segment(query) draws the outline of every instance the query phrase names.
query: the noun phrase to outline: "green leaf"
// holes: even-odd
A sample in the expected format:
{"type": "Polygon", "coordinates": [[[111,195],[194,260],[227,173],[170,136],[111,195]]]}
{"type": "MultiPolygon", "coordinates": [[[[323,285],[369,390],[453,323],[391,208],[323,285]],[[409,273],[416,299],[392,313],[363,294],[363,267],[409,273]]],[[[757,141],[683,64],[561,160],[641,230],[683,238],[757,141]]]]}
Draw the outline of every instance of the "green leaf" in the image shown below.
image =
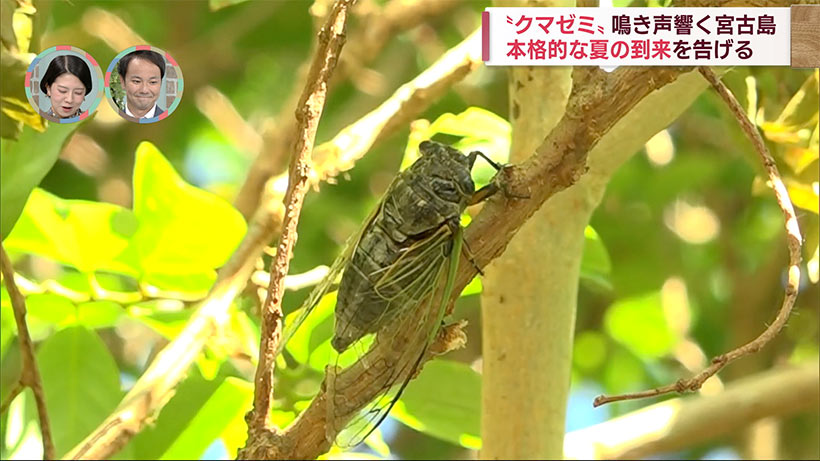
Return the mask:
{"type": "Polygon", "coordinates": [[[478,107],[469,107],[457,115],[450,113],[446,113],[437,118],[431,125],[429,129],[431,133],[439,133],[468,138],[484,139],[503,138],[509,138],[511,131],[511,126],[505,119],[485,109],[478,107]]]}
{"type": "Polygon", "coordinates": [[[79,304],[76,308],[76,323],[92,329],[105,328],[115,326],[124,312],[123,307],[116,303],[111,301],[93,301],[79,304]]]}
{"type": "Polygon", "coordinates": [[[13,14],[17,4],[15,0],[0,0],[0,21],[0,41],[7,48],[11,48],[17,44],[13,28],[13,14]]]}
{"type": "Polygon", "coordinates": [[[26,101],[17,99],[10,97],[4,96],[0,98],[0,111],[2,111],[3,122],[12,125],[8,128],[4,127],[0,132],[2,138],[17,139],[22,132],[22,128],[23,124],[27,125],[42,133],[46,131],[45,119],[40,116],[39,112],[34,111],[33,107],[26,101]]]}
{"type": "Polygon", "coordinates": [[[604,362],[606,358],[606,341],[601,333],[594,331],[584,331],[579,334],[574,341],[573,354],[572,356],[574,365],[585,372],[592,372],[598,369],[604,362]]]}
{"type": "Polygon", "coordinates": [[[39,184],[57,160],[62,147],[66,141],[82,122],[68,124],[51,124],[44,133],[40,133],[25,125],[18,140],[2,139],[0,143],[0,199],[2,206],[0,213],[0,232],[4,239],[9,235],[24,207],[32,190],[39,184]]]}
{"type": "Polygon", "coordinates": [[[216,279],[216,272],[213,270],[205,270],[199,273],[183,274],[166,274],[154,272],[145,274],[141,281],[144,285],[144,289],[150,296],[158,298],[164,298],[177,299],[185,301],[195,301],[203,299],[206,296],[216,279]]]}
{"type": "Polygon", "coordinates": [[[193,312],[191,309],[183,309],[183,304],[177,301],[165,300],[155,300],[136,304],[128,307],[127,312],[129,316],[139,321],[153,329],[166,338],[170,340],[174,339],[180,333],[187,323],[193,312]]]}
{"type": "Polygon", "coordinates": [[[207,380],[213,380],[217,378],[219,370],[226,358],[226,355],[217,353],[210,347],[206,346],[202,351],[202,353],[197,356],[195,362],[202,376],[207,380]]]}
{"type": "MultiPolygon", "coordinates": [[[[333,331],[333,315],[336,303],[336,290],[324,296],[311,314],[304,321],[299,328],[291,337],[286,346],[287,351],[300,363],[307,363],[310,356],[319,346],[331,338],[333,331]]],[[[286,326],[295,321],[301,313],[300,309],[286,316],[284,325],[286,326]]]]}
{"type": "Polygon", "coordinates": [[[611,262],[605,246],[597,233],[591,226],[587,226],[584,231],[585,241],[580,270],[581,279],[592,287],[604,291],[612,291],[612,285],[609,277],[611,273],[611,262]]]}
{"type": "Polygon", "coordinates": [[[59,331],[44,342],[40,348],[37,355],[57,456],[62,456],[85,437],[115,409],[122,395],[120,389],[118,369],[108,350],[98,336],[82,327],[78,326],[59,331]]]}
{"type": "Polygon", "coordinates": [[[25,13],[33,9],[30,5],[26,7],[14,1],[3,0],[3,20],[4,26],[0,34],[4,38],[3,42],[10,41],[9,46],[0,46],[0,96],[0,136],[4,139],[15,140],[19,138],[23,131],[23,126],[27,126],[41,133],[46,130],[45,121],[28,101],[24,84],[27,68],[36,55],[27,52],[29,37],[20,36],[14,38],[14,26],[5,27],[5,23],[10,22],[19,24],[25,28],[27,21],[29,32],[31,24],[30,17],[25,13]],[[13,51],[15,46],[20,52],[13,51]],[[13,17],[9,10],[14,11],[13,17]],[[10,3],[9,7],[4,6],[10,3]]]}
{"type": "Polygon", "coordinates": [[[211,11],[215,11],[234,5],[244,2],[248,0],[209,0],[209,6],[211,11]]]}
{"type": "Polygon", "coordinates": [[[251,383],[240,379],[229,377],[224,380],[193,417],[189,419],[185,428],[172,444],[158,459],[199,459],[211,443],[235,420],[243,420],[253,398],[253,387],[251,383]]]}
{"type": "Polygon", "coordinates": [[[37,418],[35,401],[31,389],[27,388],[14,399],[8,409],[8,418],[5,422],[3,446],[4,450],[2,459],[41,459],[43,455],[42,439],[37,418]]]}
{"type": "Polygon", "coordinates": [[[134,175],[134,212],[139,220],[140,226],[134,241],[144,273],[175,274],[187,274],[198,273],[218,267],[225,263],[245,233],[246,225],[242,215],[227,202],[215,195],[192,186],[183,180],[152,143],[143,142],[137,147],[134,175]]]}
{"type": "MultiPolygon", "coordinates": [[[[13,311],[8,293],[4,284],[0,290],[0,360],[5,360],[8,351],[16,336],[16,325],[13,311]]],[[[5,398],[5,389],[0,394],[0,398],[5,398]]]]}
{"type": "MultiPolygon", "coordinates": [[[[247,438],[247,425],[244,418],[244,413],[238,417],[234,417],[222,431],[221,438],[227,452],[227,459],[237,459],[238,450],[245,446],[247,438]]],[[[281,428],[287,426],[277,422],[277,416],[280,412],[274,409],[271,413],[271,420],[274,425],[281,428]]],[[[291,412],[291,416],[288,423],[295,417],[291,412]]]]}
{"type": "MultiPolygon", "coordinates": [[[[194,370],[177,388],[173,396],[162,409],[154,424],[141,431],[126,447],[132,447],[135,459],[150,459],[157,460],[172,447],[198,414],[221,386],[224,380],[209,381],[204,379],[194,370]]],[[[198,459],[199,455],[190,457],[181,457],[178,459],[198,459]]],[[[216,418],[211,424],[220,424],[220,418],[216,418]]]]}
{"type": "Polygon", "coordinates": [[[409,427],[446,441],[472,449],[480,449],[480,421],[481,379],[479,374],[463,363],[444,360],[435,360],[426,364],[420,375],[407,386],[401,398],[393,408],[391,415],[409,427]]]}
{"type": "Polygon", "coordinates": [[[66,298],[55,294],[45,293],[41,294],[32,294],[26,297],[26,304],[27,312],[30,316],[55,326],[65,323],[72,324],[76,321],[76,309],[73,303],[66,298]]]}
{"type": "Polygon", "coordinates": [[[820,95],[817,90],[820,88],[820,74],[816,71],[810,74],[801,87],[792,97],[786,105],[774,124],[793,129],[814,125],[817,121],[818,117],[818,106],[820,95]]]}
{"type": "Polygon", "coordinates": [[[33,0],[18,0],[18,8],[14,11],[13,20],[14,31],[16,36],[16,44],[18,49],[22,52],[29,52],[34,28],[33,23],[34,16],[38,11],[33,5],[33,0]]]}
{"type": "Polygon", "coordinates": [[[21,217],[11,234],[4,243],[8,249],[23,252],[37,254],[74,267],[82,272],[87,273],[102,269],[134,276],[138,273],[138,268],[118,258],[128,247],[130,237],[136,232],[137,226],[136,218],[129,210],[110,204],[78,200],[63,200],[37,187],[31,194],[21,217]]]}
{"type": "Polygon", "coordinates": [[[803,209],[811,212],[816,215],[819,211],[818,192],[817,182],[811,185],[801,183],[801,182],[787,178],[784,182],[787,187],[789,196],[794,205],[803,209]]]}
{"type": "MultiPolygon", "coordinates": [[[[810,147],[804,148],[793,146],[789,146],[782,155],[783,159],[796,175],[799,175],[804,172],[806,168],[817,162],[820,155],[815,139],[810,139],[810,147]]],[[[814,172],[817,169],[815,164],[814,172]]]]}
{"type": "Polygon", "coordinates": [[[611,337],[631,350],[638,356],[649,358],[660,358],[670,353],[679,339],[666,320],[662,306],[660,292],[655,292],[645,296],[625,299],[615,303],[606,312],[604,321],[606,330],[611,337]]]}
{"type": "Polygon", "coordinates": [[[3,98],[0,97],[0,138],[16,140],[22,132],[22,123],[14,119],[5,113],[3,105],[3,98]]]}
{"type": "Polygon", "coordinates": [[[483,287],[480,277],[476,276],[468,284],[462,291],[459,297],[462,297],[482,293],[483,287]]]}
{"type": "Polygon", "coordinates": [[[815,246],[813,254],[809,259],[807,263],[807,270],[808,276],[810,281],[814,284],[818,283],[820,280],[820,246],[815,246]]]}
{"type": "Polygon", "coordinates": [[[606,392],[615,394],[632,391],[637,388],[642,388],[646,379],[646,374],[642,363],[632,354],[620,347],[616,347],[610,353],[604,366],[603,382],[606,392]]]}

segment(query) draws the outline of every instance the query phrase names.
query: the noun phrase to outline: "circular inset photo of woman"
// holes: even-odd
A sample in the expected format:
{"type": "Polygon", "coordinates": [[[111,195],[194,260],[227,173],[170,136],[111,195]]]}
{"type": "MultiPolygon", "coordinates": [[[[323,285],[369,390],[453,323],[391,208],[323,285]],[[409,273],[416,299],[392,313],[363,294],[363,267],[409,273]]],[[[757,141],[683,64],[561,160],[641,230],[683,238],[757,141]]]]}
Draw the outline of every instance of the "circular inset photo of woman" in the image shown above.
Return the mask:
{"type": "Polygon", "coordinates": [[[121,117],[134,123],[152,123],[166,118],[178,107],[183,91],[183,79],[181,69],[173,58],[166,52],[158,48],[146,45],[142,45],[129,48],[120,52],[109,65],[105,75],[105,91],[108,101],[121,117]]]}
{"type": "Polygon", "coordinates": [[[25,79],[26,94],[30,104],[46,119],[60,123],[72,123],[85,119],[97,109],[102,97],[103,82],[101,69],[94,58],[84,50],[71,46],[55,46],[40,53],[30,64],[25,79]]]}

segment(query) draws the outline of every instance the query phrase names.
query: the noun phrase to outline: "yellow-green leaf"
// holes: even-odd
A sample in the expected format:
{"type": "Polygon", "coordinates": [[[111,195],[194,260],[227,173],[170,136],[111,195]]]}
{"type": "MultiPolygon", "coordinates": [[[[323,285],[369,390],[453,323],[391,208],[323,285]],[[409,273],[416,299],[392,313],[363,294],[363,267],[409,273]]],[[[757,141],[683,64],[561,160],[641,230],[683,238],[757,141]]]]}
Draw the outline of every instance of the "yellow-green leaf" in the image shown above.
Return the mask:
{"type": "Polygon", "coordinates": [[[175,274],[197,273],[219,267],[226,262],[246,232],[246,224],[241,214],[222,198],[193,186],[184,181],[153,144],[143,141],[137,148],[134,175],[134,212],[140,223],[140,228],[134,238],[138,258],[144,273],[175,274]]]}
{"type": "Polygon", "coordinates": [[[138,268],[118,258],[128,247],[130,238],[137,231],[137,220],[130,211],[116,205],[79,200],[63,200],[39,188],[32,191],[21,218],[4,243],[8,249],[37,254],[74,267],[82,272],[89,273],[102,269],[112,270],[129,275],[136,275],[138,268]]]}
{"type": "Polygon", "coordinates": [[[408,385],[401,398],[392,410],[391,415],[409,427],[446,441],[473,449],[480,449],[480,421],[481,377],[466,364],[444,360],[435,360],[426,364],[419,376],[408,385]]]}
{"type": "Polygon", "coordinates": [[[652,358],[662,357],[669,353],[676,344],[678,339],[666,320],[661,303],[660,293],[655,292],[645,296],[625,299],[618,301],[607,310],[604,321],[606,329],[610,336],[633,351],[636,355],[652,358]]]}
{"type": "Polygon", "coordinates": [[[806,80],[797,92],[786,105],[777,119],[775,123],[782,126],[796,129],[814,125],[818,119],[818,103],[820,99],[818,92],[820,89],[820,78],[816,69],[806,80]]]}

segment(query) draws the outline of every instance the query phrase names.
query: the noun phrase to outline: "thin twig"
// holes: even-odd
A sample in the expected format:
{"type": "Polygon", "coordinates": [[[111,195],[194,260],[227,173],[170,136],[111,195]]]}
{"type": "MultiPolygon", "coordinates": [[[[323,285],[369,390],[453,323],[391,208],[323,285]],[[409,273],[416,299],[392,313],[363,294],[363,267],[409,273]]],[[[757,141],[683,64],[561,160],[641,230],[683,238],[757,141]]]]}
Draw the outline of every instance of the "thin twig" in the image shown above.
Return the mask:
{"type": "Polygon", "coordinates": [[[650,459],[660,453],[669,453],[704,444],[733,433],[762,419],[771,417],[782,418],[801,413],[816,412],[820,399],[820,380],[817,364],[808,362],[795,366],[784,366],[751,375],[730,383],[719,393],[694,397],[678,397],[651,405],[596,425],[567,433],[564,442],[565,459],[650,459]]]}
{"type": "Polygon", "coordinates": [[[256,372],[253,408],[247,418],[249,429],[249,446],[253,444],[252,435],[267,429],[272,395],[272,379],[276,348],[281,336],[281,303],[284,290],[284,283],[296,238],[296,230],[304,198],[309,186],[310,159],[317,129],[327,94],[327,85],[338,60],[339,55],[344,44],[347,12],[354,0],[338,0],[334,5],[319,35],[319,43],[296,114],[298,125],[298,136],[290,167],[288,188],[285,196],[286,212],[283,223],[280,241],[274,262],[266,299],[262,312],[262,323],[259,362],[256,372]]]}
{"type": "Polygon", "coordinates": [[[680,393],[699,390],[705,381],[714,375],[732,361],[758,351],[775,338],[786,324],[798,294],[802,240],[796,216],[786,188],[782,181],[774,160],[769,153],[760,134],[748,118],[744,110],[729,90],[708,67],[699,67],[699,71],[711,84],[727,105],[740,124],[745,134],[751,141],[764,166],[779,206],[784,216],[789,254],[788,280],[783,301],[774,321],[754,340],[729,352],[715,357],[709,366],[692,378],[679,380],[673,384],[641,392],[612,396],[599,396],[594,400],[593,407],[612,402],[650,397],[675,392],[680,393]]]}
{"type": "MultiPolygon", "coordinates": [[[[299,274],[287,275],[285,278],[285,289],[293,291],[300,290],[304,288],[316,285],[322,281],[329,272],[329,267],[324,265],[319,265],[308,271],[299,274]]],[[[251,282],[261,288],[266,288],[269,283],[271,278],[271,274],[263,270],[256,270],[251,277],[251,282]]]]}
{"type": "Polygon", "coordinates": [[[351,35],[349,42],[346,46],[346,54],[340,58],[338,76],[333,80],[350,77],[355,85],[358,73],[377,57],[393,36],[410,29],[432,18],[439,17],[444,13],[460,4],[459,0],[393,0],[377,11],[372,11],[364,17],[362,22],[351,35]]]}
{"type": "Polygon", "coordinates": [[[15,398],[24,390],[26,386],[22,384],[21,380],[18,380],[4,401],[0,405],[0,415],[6,412],[15,398]]]}
{"type": "MultiPolygon", "coordinates": [[[[10,260],[0,242],[0,266],[7,290],[9,294],[13,310],[19,338],[22,358],[22,369],[19,382],[13,390],[11,395],[19,394],[26,387],[32,388],[35,400],[42,434],[43,454],[43,459],[54,459],[55,452],[40,374],[36,362],[33,345],[26,323],[26,309],[25,300],[16,285],[14,278],[14,272],[10,260]]],[[[6,402],[3,403],[3,412],[7,407],[6,402]]],[[[9,405],[14,397],[10,396],[8,401],[9,405]]]]}

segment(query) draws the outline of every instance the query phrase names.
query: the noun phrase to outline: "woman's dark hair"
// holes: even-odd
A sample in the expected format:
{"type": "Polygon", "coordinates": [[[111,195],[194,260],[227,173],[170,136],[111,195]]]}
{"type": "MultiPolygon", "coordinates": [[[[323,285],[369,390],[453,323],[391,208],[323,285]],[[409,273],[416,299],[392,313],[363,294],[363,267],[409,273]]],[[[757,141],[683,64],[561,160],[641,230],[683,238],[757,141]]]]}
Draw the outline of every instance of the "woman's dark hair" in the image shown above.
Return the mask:
{"type": "Polygon", "coordinates": [[[40,88],[43,93],[47,93],[47,88],[52,85],[55,80],[64,73],[69,73],[77,77],[85,87],[85,94],[88,95],[92,89],[92,82],[91,73],[89,67],[83,59],[73,55],[63,55],[54,58],[50,63],[43,77],[40,82],[40,88]]]}
{"type": "Polygon", "coordinates": [[[166,64],[164,59],[160,53],[150,50],[137,50],[126,55],[118,61],[117,69],[120,76],[125,79],[128,66],[131,60],[135,58],[143,59],[153,63],[160,69],[161,79],[164,77],[166,64]]]}

